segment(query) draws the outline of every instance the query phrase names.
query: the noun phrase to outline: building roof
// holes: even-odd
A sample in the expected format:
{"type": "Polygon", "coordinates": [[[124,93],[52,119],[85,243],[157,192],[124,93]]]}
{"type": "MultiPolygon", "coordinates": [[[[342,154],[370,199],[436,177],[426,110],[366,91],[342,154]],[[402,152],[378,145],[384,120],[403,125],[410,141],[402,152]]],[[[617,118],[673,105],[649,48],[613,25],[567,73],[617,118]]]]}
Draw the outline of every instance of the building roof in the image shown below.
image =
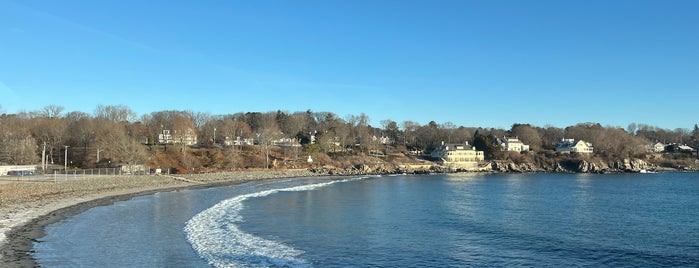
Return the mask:
{"type": "Polygon", "coordinates": [[[466,150],[473,150],[473,146],[468,144],[469,143],[460,144],[453,143],[449,144],[443,144],[439,147],[436,149],[439,149],[447,151],[466,150]]]}
{"type": "Polygon", "coordinates": [[[558,148],[576,147],[580,142],[589,147],[592,147],[592,144],[588,142],[582,141],[584,140],[572,139],[563,139],[557,143],[556,146],[558,148]]]}

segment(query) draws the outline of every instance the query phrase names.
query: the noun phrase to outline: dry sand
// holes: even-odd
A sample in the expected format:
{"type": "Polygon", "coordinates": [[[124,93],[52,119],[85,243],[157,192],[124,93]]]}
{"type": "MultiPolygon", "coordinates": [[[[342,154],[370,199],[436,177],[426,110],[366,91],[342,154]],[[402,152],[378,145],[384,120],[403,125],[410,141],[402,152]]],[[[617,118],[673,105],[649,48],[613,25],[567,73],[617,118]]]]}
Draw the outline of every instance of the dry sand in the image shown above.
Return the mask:
{"type": "Polygon", "coordinates": [[[307,170],[296,170],[270,171],[253,171],[171,176],[167,175],[149,176],[97,176],[58,178],[29,177],[21,178],[0,177],[0,267],[33,267],[38,266],[30,254],[33,242],[44,235],[45,226],[97,206],[108,205],[118,201],[131,199],[135,196],[187,188],[204,188],[231,185],[253,180],[289,177],[315,176],[307,170]]]}

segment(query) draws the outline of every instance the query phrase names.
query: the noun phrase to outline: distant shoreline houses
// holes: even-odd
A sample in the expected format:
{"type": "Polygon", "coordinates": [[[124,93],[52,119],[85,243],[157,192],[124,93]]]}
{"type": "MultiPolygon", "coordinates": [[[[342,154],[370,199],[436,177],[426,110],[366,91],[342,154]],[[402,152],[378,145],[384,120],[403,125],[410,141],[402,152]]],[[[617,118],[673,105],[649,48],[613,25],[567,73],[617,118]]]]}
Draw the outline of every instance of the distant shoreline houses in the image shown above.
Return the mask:
{"type": "MultiPolygon", "coordinates": [[[[470,145],[466,142],[462,144],[451,144],[442,142],[442,144],[433,150],[430,155],[437,162],[441,165],[450,168],[469,170],[473,170],[478,169],[480,163],[485,160],[484,151],[477,150],[474,146],[470,145]]],[[[556,144],[555,151],[563,153],[579,153],[590,154],[594,152],[594,148],[592,144],[583,140],[573,139],[566,139],[564,138],[556,144]]],[[[515,152],[526,152],[530,151],[530,146],[525,144],[516,137],[505,137],[496,139],[496,145],[500,146],[502,151],[515,152]]]]}
{"type": "MultiPolygon", "coordinates": [[[[478,169],[485,159],[484,152],[478,150],[467,142],[460,144],[442,142],[442,144],[433,150],[430,155],[433,159],[441,165],[450,168],[468,170],[473,170],[478,169]]],[[[561,153],[573,153],[590,154],[594,153],[594,147],[592,143],[580,139],[564,138],[556,143],[554,151],[561,153]]],[[[190,129],[183,133],[173,132],[169,130],[162,130],[158,137],[159,144],[175,144],[196,145],[198,141],[196,134],[190,129]]],[[[644,146],[647,153],[696,153],[697,149],[691,147],[683,144],[666,144],[659,142],[644,146]]],[[[512,152],[528,152],[532,149],[517,137],[504,137],[493,137],[496,142],[492,145],[499,146],[501,151],[512,152]]],[[[221,143],[225,146],[256,145],[257,141],[252,138],[244,138],[239,136],[234,138],[228,137],[223,138],[221,143]]],[[[270,145],[282,147],[298,147],[302,146],[299,140],[295,138],[281,138],[276,140],[270,141],[270,145]]],[[[371,141],[383,144],[392,143],[389,138],[382,136],[373,136],[371,141]]],[[[315,143],[315,137],[314,133],[310,133],[310,143],[315,143]]]]}

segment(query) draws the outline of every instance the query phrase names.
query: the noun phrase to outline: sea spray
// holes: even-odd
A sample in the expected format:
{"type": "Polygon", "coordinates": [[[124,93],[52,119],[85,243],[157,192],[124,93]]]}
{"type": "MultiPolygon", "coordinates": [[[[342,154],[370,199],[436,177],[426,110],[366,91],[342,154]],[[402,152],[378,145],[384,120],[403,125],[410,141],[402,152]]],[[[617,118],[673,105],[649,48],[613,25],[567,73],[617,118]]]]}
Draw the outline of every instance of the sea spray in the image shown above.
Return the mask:
{"type": "Polygon", "coordinates": [[[353,178],[344,180],[339,180],[307,185],[278,189],[267,190],[238,196],[225,200],[198,214],[188,221],[184,229],[187,239],[196,252],[211,265],[218,267],[251,267],[268,266],[291,267],[312,267],[309,262],[300,257],[304,252],[284,244],[259,237],[241,231],[237,224],[244,221],[240,213],[244,207],[243,201],[252,198],[267,196],[278,192],[301,191],[313,190],[339,182],[346,182],[364,178],[353,178]]]}

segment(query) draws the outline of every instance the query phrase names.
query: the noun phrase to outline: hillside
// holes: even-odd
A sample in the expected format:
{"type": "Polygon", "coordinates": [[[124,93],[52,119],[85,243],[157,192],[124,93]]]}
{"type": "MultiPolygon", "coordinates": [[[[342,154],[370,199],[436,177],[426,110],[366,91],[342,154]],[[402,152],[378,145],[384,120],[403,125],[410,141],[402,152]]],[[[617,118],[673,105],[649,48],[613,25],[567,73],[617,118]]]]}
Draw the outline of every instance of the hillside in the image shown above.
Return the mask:
{"type": "MultiPolygon", "coordinates": [[[[243,170],[280,169],[293,169],[304,168],[320,174],[337,175],[453,172],[465,171],[463,170],[450,170],[432,161],[427,157],[409,154],[405,151],[398,150],[389,154],[370,155],[363,153],[300,153],[301,150],[292,151],[288,149],[278,148],[270,149],[269,162],[262,153],[260,147],[248,146],[235,150],[228,148],[206,148],[190,149],[184,153],[178,150],[151,152],[147,166],[169,169],[174,173],[204,173],[243,170]],[[307,161],[310,155],[312,162],[307,161]]],[[[635,158],[607,158],[597,155],[567,154],[545,151],[543,152],[511,153],[505,154],[500,159],[483,161],[479,166],[478,172],[556,172],[601,173],[655,171],[699,171],[699,164],[695,158],[685,154],[650,154],[635,158]]]]}

